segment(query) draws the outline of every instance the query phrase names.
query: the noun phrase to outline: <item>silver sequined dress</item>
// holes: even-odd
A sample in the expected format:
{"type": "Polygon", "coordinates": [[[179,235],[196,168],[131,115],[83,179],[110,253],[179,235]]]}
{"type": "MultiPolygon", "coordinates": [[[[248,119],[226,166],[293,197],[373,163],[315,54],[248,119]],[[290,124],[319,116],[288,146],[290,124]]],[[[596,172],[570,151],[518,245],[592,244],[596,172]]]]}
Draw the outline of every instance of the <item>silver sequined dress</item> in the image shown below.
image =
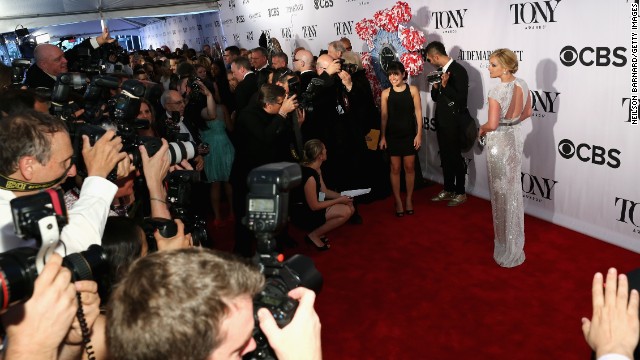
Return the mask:
{"type": "Polygon", "coordinates": [[[494,259],[502,267],[514,267],[523,263],[525,259],[524,248],[524,220],[523,201],[521,189],[521,156],[523,149],[523,141],[520,131],[519,117],[524,109],[512,109],[511,114],[518,115],[511,119],[505,118],[516,90],[521,90],[523,95],[523,108],[527,101],[529,90],[527,84],[521,79],[516,78],[513,82],[505,83],[500,83],[489,92],[489,97],[497,101],[500,105],[500,124],[495,131],[487,133],[486,138],[487,161],[491,198],[494,233],[494,259]]]}

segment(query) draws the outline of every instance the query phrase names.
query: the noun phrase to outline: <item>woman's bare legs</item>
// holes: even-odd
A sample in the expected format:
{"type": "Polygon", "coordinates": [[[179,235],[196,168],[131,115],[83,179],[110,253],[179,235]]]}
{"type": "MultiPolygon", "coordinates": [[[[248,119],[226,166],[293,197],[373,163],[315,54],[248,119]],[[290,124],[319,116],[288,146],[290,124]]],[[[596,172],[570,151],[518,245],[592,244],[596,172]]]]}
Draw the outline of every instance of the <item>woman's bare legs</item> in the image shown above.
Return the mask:
{"type": "Polygon", "coordinates": [[[308,234],[308,236],[319,248],[325,244],[319,238],[332,230],[346,223],[353,214],[355,210],[352,204],[347,205],[343,204],[337,204],[328,208],[325,215],[326,221],[325,223],[308,234]]]}
{"type": "Polygon", "coordinates": [[[390,156],[390,180],[393,194],[395,202],[395,207],[397,214],[403,211],[402,201],[400,195],[400,183],[401,161],[402,157],[398,156],[390,156]]]}
{"type": "Polygon", "coordinates": [[[405,174],[406,196],[406,209],[409,211],[413,211],[412,197],[414,188],[415,178],[415,154],[410,156],[405,156],[403,159],[403,163],[405,174]]]}

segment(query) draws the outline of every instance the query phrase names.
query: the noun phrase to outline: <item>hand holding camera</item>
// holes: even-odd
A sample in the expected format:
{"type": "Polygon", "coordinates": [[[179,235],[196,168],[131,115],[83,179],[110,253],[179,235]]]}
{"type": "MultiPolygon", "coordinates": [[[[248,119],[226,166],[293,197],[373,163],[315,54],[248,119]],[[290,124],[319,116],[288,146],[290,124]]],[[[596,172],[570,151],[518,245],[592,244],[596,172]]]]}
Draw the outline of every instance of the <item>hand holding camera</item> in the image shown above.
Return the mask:
{"type": "Polygon", "coordinates": [[[289,291],[288,296],[299,302],[294,316],[290,323],[283,328],[279,327],[270,311],[265,308],[258,310],[258,318],[261,329],[267,338],[278,359],[283,360],[303,358],[313,360],[322,358],[320,335],[321,326],[319,318],[313,307],[316,295],[313,291],[302,287],[299,287],[289,291]]]}
{"type": "Polygon", "coordinates": [[[191,234],[184,234],[184,223],[179,219],[174,219],[177,228],[174,234],[166,233],[164,237],[160,231],[155,231],[153,234],[157,244],[158,251],[179,249],[183,248],[187,248],[193,246],[192,241],[191,234]]]}
{"type": "Polygon", "coordinates": [[[62,266],[62,258],[54,253],[48,260],[41,273],[35,280],[33,294],[29,300],[24,303],[10,307],[2,317],[3,324],[9,339],[9,345],[4,355],[7,358],[42,358],[43,354],[52,354],[52,358],[56,358],[58,348],[67,334],[78,309],[75,286],[71,281],[71,271],[62,266]]]}
{"type": "Polygon", "coordinates": [[[115,136],[115,131],[109,130],[91,147],[89,137],[83,134],[83,144],[82,153],[87,170],[88,176],[98,176],[106,178],[119,162],[125,159],[128,155],[124,152],[120,152],[122,148],[122,140],[119,136],[115,136]]]}
{"type": "Polygon", "coordinates": [[[298,107],[297,95],[294,94],[284,99],[281,107],[279,111],[280,115],[287,115],[293,111],[298,107]]]}

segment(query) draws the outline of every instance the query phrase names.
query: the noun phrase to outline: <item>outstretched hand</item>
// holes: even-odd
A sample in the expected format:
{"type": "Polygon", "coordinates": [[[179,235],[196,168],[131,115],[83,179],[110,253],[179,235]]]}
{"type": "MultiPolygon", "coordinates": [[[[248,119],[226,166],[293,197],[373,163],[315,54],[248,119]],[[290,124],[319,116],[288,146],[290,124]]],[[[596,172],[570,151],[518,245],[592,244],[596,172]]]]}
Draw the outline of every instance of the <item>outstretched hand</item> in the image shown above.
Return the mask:
{"type": "Polygon", "coordinates": [[[96,38],[96,40],[100,46],[106,43],[112,43],[117,39],[110,37],[110,35],[108,27],[104,27],[101,35],[96,38]]]}
{"type": "Polygon", "coordinates": [[[607,354],[621,354],[633,359],[633,352],[638,343],[640,334],[640,322],[638,317],[639,297],[638,291],[634,289],[629,296],[627,276],[623,274],[617,275],[616,268],[612,268],[607,272],[606,283],[603,288],[603,274],[595,273],[592,285],[592,292],[593,312],[592,319],[582,318],[582,328],[585,339],[589,345],[596,353],[597,357],[607,354]]]}

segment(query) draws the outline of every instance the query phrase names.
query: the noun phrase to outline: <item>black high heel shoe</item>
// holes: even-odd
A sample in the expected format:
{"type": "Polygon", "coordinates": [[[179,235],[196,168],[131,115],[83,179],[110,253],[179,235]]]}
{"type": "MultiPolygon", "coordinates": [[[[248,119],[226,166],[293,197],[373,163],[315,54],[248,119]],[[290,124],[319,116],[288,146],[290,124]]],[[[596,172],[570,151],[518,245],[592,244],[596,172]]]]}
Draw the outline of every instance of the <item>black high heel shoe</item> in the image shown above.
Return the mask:
{"type": "Polygon", "coordinates": [[[323,236],[320,237],[320,239],[324,244],[328,244],[329,242],[329,238],[323,235],[323,236]]]}
{"type": "Polygon", "coordinates": [[[310,244],[313,245],[314,248],[319,251],[326,251],[330,249],[330,245],[326,243],[325,242],[323,246],[319,246],[314,243],[309,237],[310,236],[305,236],[304,240],[310,244]]]}

